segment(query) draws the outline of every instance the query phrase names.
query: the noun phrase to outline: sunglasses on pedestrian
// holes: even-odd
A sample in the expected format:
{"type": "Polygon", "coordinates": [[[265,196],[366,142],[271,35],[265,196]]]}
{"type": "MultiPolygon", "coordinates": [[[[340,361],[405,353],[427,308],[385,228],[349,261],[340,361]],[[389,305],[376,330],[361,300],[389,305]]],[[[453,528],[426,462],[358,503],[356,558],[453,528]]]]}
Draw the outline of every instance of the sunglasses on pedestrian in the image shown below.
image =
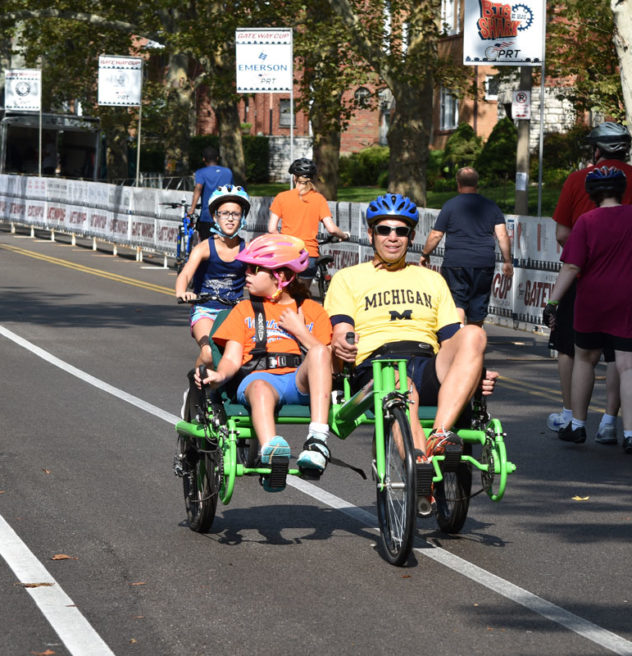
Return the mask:
{"type": "Polygon", "coordinates": [[[411,233],[411,228],[407,226],[399,226],[395,227],[381,224],[374,227],[375,233],[380,236],[389,236],[394,231],[397,237],[408,237],[411,233]]]}

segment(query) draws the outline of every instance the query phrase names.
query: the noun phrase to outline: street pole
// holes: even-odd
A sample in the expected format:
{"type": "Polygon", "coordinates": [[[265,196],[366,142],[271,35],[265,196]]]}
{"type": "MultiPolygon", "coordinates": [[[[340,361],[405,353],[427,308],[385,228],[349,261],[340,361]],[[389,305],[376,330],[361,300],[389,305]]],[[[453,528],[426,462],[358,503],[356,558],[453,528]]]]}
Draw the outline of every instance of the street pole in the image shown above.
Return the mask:
{"type": "MultiPolygon", "coordinates": [[[[529,145],[530,119],[519,119],[517,129],[518,133],[517,140],[516,165],[516,183],[514,213],[517,215],[528,215],[529,160],[529,145]]],[[[519,90],[528,92],[529,98],[531,94],[532,82],[532,71],[530,66],[520,66],[520,77],[519,90]]]]}

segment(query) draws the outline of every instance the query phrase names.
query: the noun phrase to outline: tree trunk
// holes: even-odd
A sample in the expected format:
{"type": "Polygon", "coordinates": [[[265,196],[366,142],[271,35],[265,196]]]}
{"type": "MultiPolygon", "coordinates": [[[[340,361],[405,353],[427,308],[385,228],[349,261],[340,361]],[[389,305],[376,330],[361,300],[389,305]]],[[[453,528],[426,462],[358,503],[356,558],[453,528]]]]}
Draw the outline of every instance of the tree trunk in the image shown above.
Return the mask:
{"type": "Polygon", "coordinates": [[[219,131],[220,154],[222,158],[222,164],[232,169],[236,184],[242,185],[246,184],[246,169],[242,138],[241,123],[237,106],[234,102],[212,99],[212,106],[216,115],[219,131]]]}
{"type": "Polygon", "coordinates": [[[625,107],[626,119],[628,127],[632,126],[632,14],[632,8],[627,0],[611,0],[611,8],[613,12],[615,31],[613,38],[616,48],[619,61],[621,84],[625,107]]]}
{"type": "Polygon", "coordinates": [[[129,178],[128,159],[129,135],[129,115],[126,109],[120,109],[108,108],[107,114],[102,116],[101,125],[106,137],[106,142],[107,146],[106,153],[107,179],[109,183],[115,180],[125,179],[129,178]]]}
{"type": "Polygon", "coordinates": [[[314,135],[313,156],[317,169],[317,185],[320,192],[329,200],[336,200],[339,177],[340,132],[331,128],[328,130],[321,126],[318,117],[318,110],[312,114],[312,124],[314,135]]]}
{"type": "Polygon", "coordinates": [[[166,129],[166,139],[165,148],[166,152],[165,171],[168,175],[186,175],[189,171],[190,131],[190,117],[193,110],[193,86],[188,76],[189,58],[186,54],[170,53],[166,79],[168,90],[168,112],[165,117],[166,129]]]}
{"type": "Polygon", "coordinates": [[[416,87],[402,83],[389,85],[395,99],[395,109],[387,137],[390,150],[389,163],[389,191],[409,196],[419,206],[426,206],[426,171],[428,160],[428,151],[432,121],[432,83],[427,79],[422,86],[416,87]]]}

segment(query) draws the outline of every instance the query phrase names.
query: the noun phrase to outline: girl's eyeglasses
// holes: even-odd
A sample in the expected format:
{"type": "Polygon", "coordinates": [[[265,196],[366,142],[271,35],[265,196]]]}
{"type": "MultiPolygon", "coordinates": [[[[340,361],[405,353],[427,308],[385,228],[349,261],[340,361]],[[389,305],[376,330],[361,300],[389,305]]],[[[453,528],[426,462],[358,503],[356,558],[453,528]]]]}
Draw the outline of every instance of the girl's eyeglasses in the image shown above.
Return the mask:
{"type": "Polygon", "coordinates": [[[411,232],[411,228],[407,226],[400,226],[394,227],[382,224],[375,226],[374,230],[378,235],[383,236],[387,236],[391,234],[391,232],[395,232],[396,236],[401,237],[408,237],[411,232]]]}
{"type": "Polygon", "coordinates": [[[259,265],[255,265],[247,264],[246,269],[246,273],[249,274],[256,275],[261,271],[267,270],[263,267],[259,265]]]}
{"type": "Polygon", "coordinates": [[[243,213],[239,212],[219,211],[218,211],[214,214],[220,219],[240,219],[243,213]]]}

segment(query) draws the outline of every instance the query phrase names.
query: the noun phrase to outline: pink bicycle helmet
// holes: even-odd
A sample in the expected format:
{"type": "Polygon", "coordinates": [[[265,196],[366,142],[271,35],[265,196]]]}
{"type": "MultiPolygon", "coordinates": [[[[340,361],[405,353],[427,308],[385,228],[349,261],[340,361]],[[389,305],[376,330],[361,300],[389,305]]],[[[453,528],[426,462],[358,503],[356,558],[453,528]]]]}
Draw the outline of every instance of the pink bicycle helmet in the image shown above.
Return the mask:
{"type": "Polygon", "coordinates": [[[261,235],[255,239],[237,255],[236,259],[249,264],[256,265],[272,270],[286,267],[296,273],[300,273],[306,269],[309,263],[309,255],[302,240],[292,236],[273,233],[261,235]]]}

